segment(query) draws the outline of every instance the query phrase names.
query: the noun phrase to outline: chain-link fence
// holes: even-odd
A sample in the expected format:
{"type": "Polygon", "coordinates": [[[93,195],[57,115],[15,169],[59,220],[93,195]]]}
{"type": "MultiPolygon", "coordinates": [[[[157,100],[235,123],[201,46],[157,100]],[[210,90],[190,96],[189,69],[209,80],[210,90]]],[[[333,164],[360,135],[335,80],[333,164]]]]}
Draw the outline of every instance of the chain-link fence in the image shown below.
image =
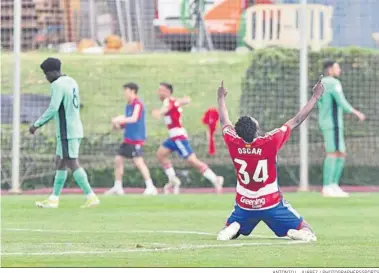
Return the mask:
{"type": "MultiPolygon", "coordinates": [[[[207,156],[206,127],[201,124],[202,115],[208,108],[216,105],[214,92],[223,78],[231,92],[228,103],[234,120],[242,113],[257,116],[265,131],[278,126],[298,110],[299,76],[299,0],[268,1],[214,0],[210,1],[180,0],[22,0],[22,47],[25,52],[22,56],[21,103],[21,119],[22,125],[20,173],[24,188],[50,185],[55,170],[53,156],[55,149],[54,126],[50,124],[38,131],[35,137],[28,136],[27,128],[44,110],[49,102],[48,85],[38,66],[49,55],[56,55],[62,60],[64,72],[76,79],[79,85],[82,106],[81,113],[86,134],[81,147],[81,161],[87,169],[95,186],[112,185],[113,157],[122,137],[120,133],[110,133],[110,118],[123,113],[124,103],[121,85],[132,80],[141,86],[140,96],[144,100],[147,110],[148,141],[145,148],[147,161],[155,179],[164,183],[166,178],[155,160],[155,151],[167,134],[164,124],[153,120],[151,110],[160,106],[155,90],[160,81],[170,81],[175,87],[175,96],[191,95],[193,103],[183,112],[184,126],[188,129],[195,152],[217,171],[227,177],[227,185],[234,185],[234,173],[220,135],[216,135],[217,156],[207,156]],[[202,54],[175,52],[179,51],[210,51],[202,54]],[[130,54],[152,52],[160,54],[130,54]],[[284,51],[275,47],[291,48],[284,51]],[[234,51],[252,51],[240,54],[234,51]],[[227,52],[213,52],[219,49],[227,52]]],[[[326,58],[332,58],[341,63],[343,70],[341,79],[348,101],[368,115],[367,122],[360,124],[350,118],[346,121],[347,147],[350,155],[344,181],[349,184],[376,184],[378,133],[377,104],[379,100],[378,60],[379,18],[374,14],[379,8],[379,1],[341,0],[308,0],[309,46],[309,81],[311,86],[320,71],[320,65],[326,58]],[[372,49],[365,50],[344,49],[351,45],[372,49]]],[[[2,57],[2,105],[1,156],[3,185],[10,183],[11,169],[12,74],[10,70],[12,59],[6,52],[2,57]]],[[[298,181],[299,152],[298,137],[297,132],[281,155],[279,170],[282,184],[295,185],[298,181]]],[[[310,182],[318,185],[321,181],[320,168],[323,156],[323,146],[315,112],[310,120],[310,182]]],[[[1,40],[3,50],[12,50],[13,20],[13,0],[3,0],[1,4],[1,40]]],[[[184,185],[200,186],[207,184],[192,172],[188,173],[183,162],[175,159],[175,164],[183,169],[184,185]]],[[[126,185],[140,185],[140,175],[128,169],[126,185]]]]}
{"type": "MultiPolygon", "coordinates": [[[[141,49],[148,51],[177,49],[182,50],[190,50],[198,45],[205,48],[234,49],[244,43],[245,11],[252,6],[262,4],[283,5],[299,4],[298,0],[174,0],[151,0],[147,1],[135,0],[50,0],[22,0],[22,44],[24,49],[47,48],[55,47],[64,42],[74,42],[78,43],[83,39],[91,39],[99,45],[104,45],[106,38],[112,35],[117,35],[127,43],[141,43],[141,49]],[[201,31],[204,25],[207,32],[201,31]]],[[[355,0],[310,0],[309,5],[318,5],[329,8],[331,13],[331,18],[323,18],[317,23],[328,24],[331,19],[331,28],[332,38],[328,46],[358,46],[376,48],[379,30],[379,23],[374,11],[379,10],[379,3],[374,0],[359,1],[355,0]]],[[[12,46],[13,20],[13,0],[4,0],[2,4],[2,47],[9,50],[12,46]]],[[[284,28],[288,27],[284,11],[281,18],[284,28]]],[[[267,14],[267,19],[273,19],[274,13],[267,14]]],[[[327,12],[322,15],[327,17],[327,12]]]]}

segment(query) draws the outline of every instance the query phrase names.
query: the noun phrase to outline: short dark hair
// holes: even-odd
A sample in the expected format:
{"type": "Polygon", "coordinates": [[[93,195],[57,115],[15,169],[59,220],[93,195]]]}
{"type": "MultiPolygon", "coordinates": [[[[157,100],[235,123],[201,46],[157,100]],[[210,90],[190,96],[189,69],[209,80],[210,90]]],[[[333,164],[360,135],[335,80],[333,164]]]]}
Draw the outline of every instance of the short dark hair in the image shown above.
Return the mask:
{"type": "Polygon", "coordinates": [[[59,59],[55,58],[49,57],[41,63],[40,67],[43,71],[45,74],[49,72],[56,71],[60,72],[61,70],[61,62],[59,59]]]}
{"type": "Polygon", "coordinates": [[[238,136],[242,138],[245,142],[250,143],[256,138],[257,134],[257,125],[256,123],[251,117],[247,116],[241,116],[235,125],[235,129],[238,136]]]}
{"type": "Polygon", "coordinates": [[[160,85],[165,86],[168,90],[169,88],[171,95],[173,93],[174,89],[172,84],[165,82],[161,82],[160,85]]]}
{"type": "Polygon", "coordinates": [[[125,89],[128,89],[126,88],[133,90],[137,95],[139,88],[140,87],[136,84],[132,82],[130,82],[123,85],[124,90],[125,89]]]}
{"type": "Polygon", "coordinates": [[[323,70],[329,69],[331,67],[336,63],[334,60],[326,60],[323,64],[323,70]]]}

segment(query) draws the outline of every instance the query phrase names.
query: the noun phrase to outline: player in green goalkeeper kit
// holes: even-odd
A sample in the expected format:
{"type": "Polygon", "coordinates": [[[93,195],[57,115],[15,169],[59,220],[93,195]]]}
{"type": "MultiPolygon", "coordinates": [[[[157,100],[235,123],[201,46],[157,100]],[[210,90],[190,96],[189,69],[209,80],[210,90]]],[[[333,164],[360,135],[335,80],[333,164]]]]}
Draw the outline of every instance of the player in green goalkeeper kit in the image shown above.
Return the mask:
{"type": "Polygon", "coordinates": [[[83,136],[83,126],[80,117],[80,101],[78,85],[74,79],[61,73],[61,64],[60,60],[53,58],[47,58],[40,66],[44,73],[47,79],[50,83],[51,100],[48,108],[44,113],[29,129],[30,133],[34,134],[36,130],[46,124],[50,119],[54,118],[56,125],[56,172],[54,182],[53,192],[47,200],[40,202],[36,202],[37,206],[43,208],[57,208],[59,204],[59,196],[66,180],[67,176],[67,166],[73,173],[74,179],[86,195],[87,201],[81,208],[85,208],[98,205],[100,202],[98,198],[94,193],[88,181],[87,175],[84,169],[80,167],[78,159],[80,143],[83,136]]]}
{"type": "Polygon", "coordinates": [[[326,61],[324,64],[324,74],[325,76],[322,81],[325,90],[323,95],[318,102],[319,114],[319,125],[323,135],[326,153],[323,169],[323,188],[322,192],[323,196],[334,197],[346,197],[350,196],[339,187],[339,180],[342,174],[344,166],[346,154],[346,150],[344,138],[344,113],[351,113],[357,116],[360,121],[365,120],[365,115],[352,107],[346,99],[344,95],[341,83],[337,78],[341,73],[341,69],[338,63],[334,61],[326,61]]]}

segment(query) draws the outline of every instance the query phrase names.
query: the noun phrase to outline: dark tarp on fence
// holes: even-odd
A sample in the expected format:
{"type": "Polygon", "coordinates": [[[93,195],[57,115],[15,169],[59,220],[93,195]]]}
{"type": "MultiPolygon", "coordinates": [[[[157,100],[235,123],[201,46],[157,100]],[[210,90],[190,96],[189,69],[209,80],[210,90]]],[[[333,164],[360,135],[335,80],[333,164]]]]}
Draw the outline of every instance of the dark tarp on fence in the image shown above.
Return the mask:
{"type": "MultiPolygon", "coordinates": [[[[38,119],[42,113],[46,110],[50,102],[50,96],[41,95],[33,94],[22,94],[21,97],[20,122],[25,124],[26,123],[31,123],[38,119]]],[[[11,124],[13,117],[13,95],[1,95],[1,124],[11,124]]]]}
{"type": "MultiPolygon", "coordinates": [[[[23,124],[28,124],[33,122],[37,120],[43,113],[49,105],[50,101],[50,96],[34,94],[21,94],[20,122],[23,124]]],[[[13,95],[1,95],[1,124],[12,124],[13,114],[13,95]]],[[[82,103],[79,107],[83,107],[82,103]]]]}

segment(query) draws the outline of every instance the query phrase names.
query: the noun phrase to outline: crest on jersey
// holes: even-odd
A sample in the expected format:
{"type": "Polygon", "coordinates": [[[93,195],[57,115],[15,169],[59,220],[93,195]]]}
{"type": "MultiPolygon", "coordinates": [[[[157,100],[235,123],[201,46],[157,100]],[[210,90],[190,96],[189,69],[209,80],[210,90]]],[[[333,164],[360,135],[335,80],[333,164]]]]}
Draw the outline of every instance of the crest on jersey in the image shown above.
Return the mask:
{"type": "Polygon", "coordinates": [[[245,144],[246,149],[247,148],[251,148],[251,144],[245,144]]]}

